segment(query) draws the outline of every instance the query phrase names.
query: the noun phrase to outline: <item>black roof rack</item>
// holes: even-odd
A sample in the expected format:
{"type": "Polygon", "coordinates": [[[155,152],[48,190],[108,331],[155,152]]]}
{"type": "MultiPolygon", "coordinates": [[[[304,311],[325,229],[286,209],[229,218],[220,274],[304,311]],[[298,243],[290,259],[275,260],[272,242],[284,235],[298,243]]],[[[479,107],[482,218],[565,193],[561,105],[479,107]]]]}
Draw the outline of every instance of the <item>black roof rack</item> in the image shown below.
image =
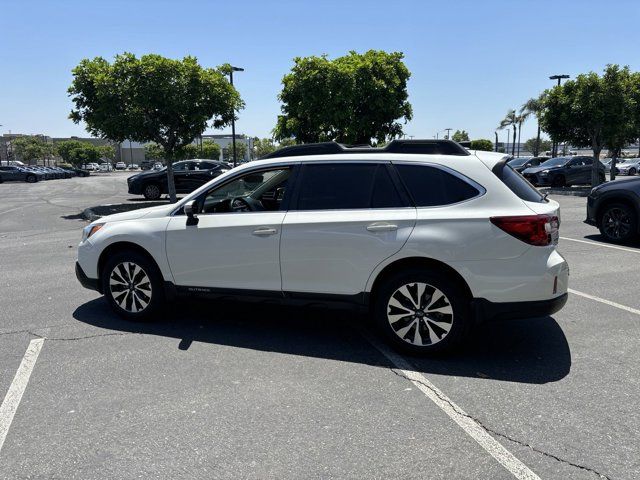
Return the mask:
{"type": "Polygon", "coordinates": [[[368,146],[354,146],[346,145],[335,142],[329,142],[304,144],[285,147],[262,157],[264,159],[295,156],[312,155],[322,155],[348,153],[396,153],[415,154],[438,155],[449,155],[466,156],[470,155],[468,151],[457,143],[451,140],[419,139],[413,139],[409,140],[393,140],[384,147],[380,148],[376,148],[368,146]]]}

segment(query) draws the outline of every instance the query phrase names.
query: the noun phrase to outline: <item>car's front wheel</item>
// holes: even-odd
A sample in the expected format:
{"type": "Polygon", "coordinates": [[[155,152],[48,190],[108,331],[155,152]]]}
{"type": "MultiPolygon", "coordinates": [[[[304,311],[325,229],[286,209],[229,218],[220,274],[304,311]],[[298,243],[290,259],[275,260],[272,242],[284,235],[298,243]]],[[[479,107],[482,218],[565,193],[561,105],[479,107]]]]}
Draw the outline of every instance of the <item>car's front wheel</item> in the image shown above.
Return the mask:
{"type": "Polygon", "coordinates": [[[120,315],[131,320],[150,320],[164,302],[164,295],[162,277],[156,265],[146,256],[134,251],[126,251],[115,254],[107,260],[102,273],[102,290],[111,307],[120,315]]]}
{"type": "Polygon", "coordinates": [[[626,204],[611,204],[606,207],[601,216],[599,224],[599,229],[602,235],[608,240],[612,242],[625,242],[635,237],[638,230],[638,219],[634,210],[626,204]]]}
{"type": "Polygon", "coordinates": [[[143,192],[144,197],[148,200],[155,200],[159,199],[161,195],[161,191],[159,186],[158,185],[154,183],[150,183],[145,186],[143,192]]]}
{"type": "Polygon", "coordinates": [[[377,293],[374,301],[373,314],[377,328],[390,344],[400,351],[411,354],[424,355],[448,352],[456,348],[463,340],[470,326],[470,316],[469,299],[461,286],[447,275],[436,272],[432,273],[417,269],[397,274],[385,281],[377,293]]]}
{"type": "Polygon", "coordinates": [[[636,175],[637,172],[635,168],[631,168],[630,170],[629,168],[628,174],[632,176],[636,175]]]}
{"type": "Polygon", "coordinates": [[[34,175],[29,175],[26,177],[26,181],[29,183],[33,183],[37,182],[37,177],[34,175]]]}

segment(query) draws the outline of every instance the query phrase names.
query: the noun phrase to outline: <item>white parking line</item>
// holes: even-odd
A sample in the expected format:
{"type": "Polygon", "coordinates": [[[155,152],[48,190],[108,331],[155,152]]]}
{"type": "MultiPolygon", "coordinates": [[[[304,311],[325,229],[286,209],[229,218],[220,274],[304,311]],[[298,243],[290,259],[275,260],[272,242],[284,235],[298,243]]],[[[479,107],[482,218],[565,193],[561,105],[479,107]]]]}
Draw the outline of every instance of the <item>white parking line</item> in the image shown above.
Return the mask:
{"type": "Polygon", "coordinates": [[[538,476],[489,434],[485,428],[467,414],[424,376],[420,373],[415,371],[409,363],[401,356],[372,338],[367,334],[363,335],[386,357],[421,391],[454,421],[486,451],[515,477],[520,480],[541,480],[538,476]]]}
{"type": "Polygon", "coordinates": [[[617,303],[612,301],[591,295],[586,293],[571,289],[568,289],[568,292],[577,295],[608,305],[613,307],[633,313],[640,316],[640,310],[617,303]]]}
{"type": "Polygon", "coordinates": [[[31,340],[20,365],[6,395],[0,408],[0,452],[3,445],[14,416],[18,407],[44,342],[44,338],[40,338],[31,340]]]}
{"type": "Polygon", "coordinates": [[[559,239],[565,240],[582,243],[597,246],[607,248],[636,253],[640,253],[640,249],[627,248],[623,247],[605,244],[589,241],[560,236],[559,239]]]}

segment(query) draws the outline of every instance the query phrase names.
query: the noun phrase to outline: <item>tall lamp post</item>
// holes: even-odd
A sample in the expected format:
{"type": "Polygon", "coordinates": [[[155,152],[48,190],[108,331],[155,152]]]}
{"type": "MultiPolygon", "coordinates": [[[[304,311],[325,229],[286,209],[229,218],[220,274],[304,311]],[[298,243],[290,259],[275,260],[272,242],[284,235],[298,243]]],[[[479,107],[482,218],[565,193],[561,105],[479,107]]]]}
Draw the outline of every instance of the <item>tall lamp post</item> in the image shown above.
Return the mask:
{"type": "MultiPolygon", "coordinates": [[[[232,120],[232,142],[233,162],[234,168],[237,164],[236,157],[236,149],[235,126],[235,111],[232,120]]],[[[230,79],[230,83],[233,87],[233,72],[241,72],[245,70],[239,67],[231,66],[229,73],[230,79]]]]}
{"type": "Polygon", "coordinates": [[[444,129],[447,133],[446,139],[449,140],[450,140],[450,131],[453,129],[451,128],[446,128],[444,129]]]}
{"type": "Polygon", "coordinates": [[[497,131],[494,131],[495,137],[495,149],[494,147],[495,152],[498,152],[498,135],[497,131]]]}
{"type": "MultiPolygon", "coordinates": [[[[570,76],[566,74],[558,74],[556,75],[549,76],[550,81],[551,80],[557,80],[557,86],[561,86],[561,80],[570,78],[570,76]]],[[[558,142],[555,139],[553,142],[552,149],[552,157],[558,156],[557,155],[558,142]]]]}

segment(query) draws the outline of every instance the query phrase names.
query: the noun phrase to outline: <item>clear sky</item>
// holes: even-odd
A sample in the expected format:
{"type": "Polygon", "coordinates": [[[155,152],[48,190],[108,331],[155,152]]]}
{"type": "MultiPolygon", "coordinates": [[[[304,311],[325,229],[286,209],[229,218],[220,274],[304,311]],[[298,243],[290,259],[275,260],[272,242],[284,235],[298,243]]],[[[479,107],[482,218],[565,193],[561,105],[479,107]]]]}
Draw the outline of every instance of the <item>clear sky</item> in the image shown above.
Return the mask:
{"type": "MultiPolygon", "coordinates": [[[[168,1],[162,0],[58,1],[0,0],[0,133],[44,133],[52,136],[87,135],[83,128],[66,119],[72,105],[66,91],[71,81],[71,70],[82,58],[100,56],[110,59],[119,52],[156,53],[171,57],[196,56],[202,65],[214,67],[227,62],[247,69],[233,77],[246,105],[237,124],[237,132],[268,137],[279,112],[277,97],[282,76],[291,69],[293,57],[324,54],[339,56],[351,50],[362,52],[371,49],[403,52],[410,72],[409,95],[415,117],[405,128],[405,134],[429,139],[445,128],[466,129],[473,138],[494,138],[495,128],[509,108],[519,108],[524,101],[551,85],[548,75],[559,73],[574,75],[591,70],[600,71],[608,63],[619,63],[640,70],[640,0],[578,1],[499,1],[495,0],[443,1],[324,1],[320,0],[258,1],[168,1]]],[[[523,140],[535,135],[535,119],[523,127],[523,140]]]]}

